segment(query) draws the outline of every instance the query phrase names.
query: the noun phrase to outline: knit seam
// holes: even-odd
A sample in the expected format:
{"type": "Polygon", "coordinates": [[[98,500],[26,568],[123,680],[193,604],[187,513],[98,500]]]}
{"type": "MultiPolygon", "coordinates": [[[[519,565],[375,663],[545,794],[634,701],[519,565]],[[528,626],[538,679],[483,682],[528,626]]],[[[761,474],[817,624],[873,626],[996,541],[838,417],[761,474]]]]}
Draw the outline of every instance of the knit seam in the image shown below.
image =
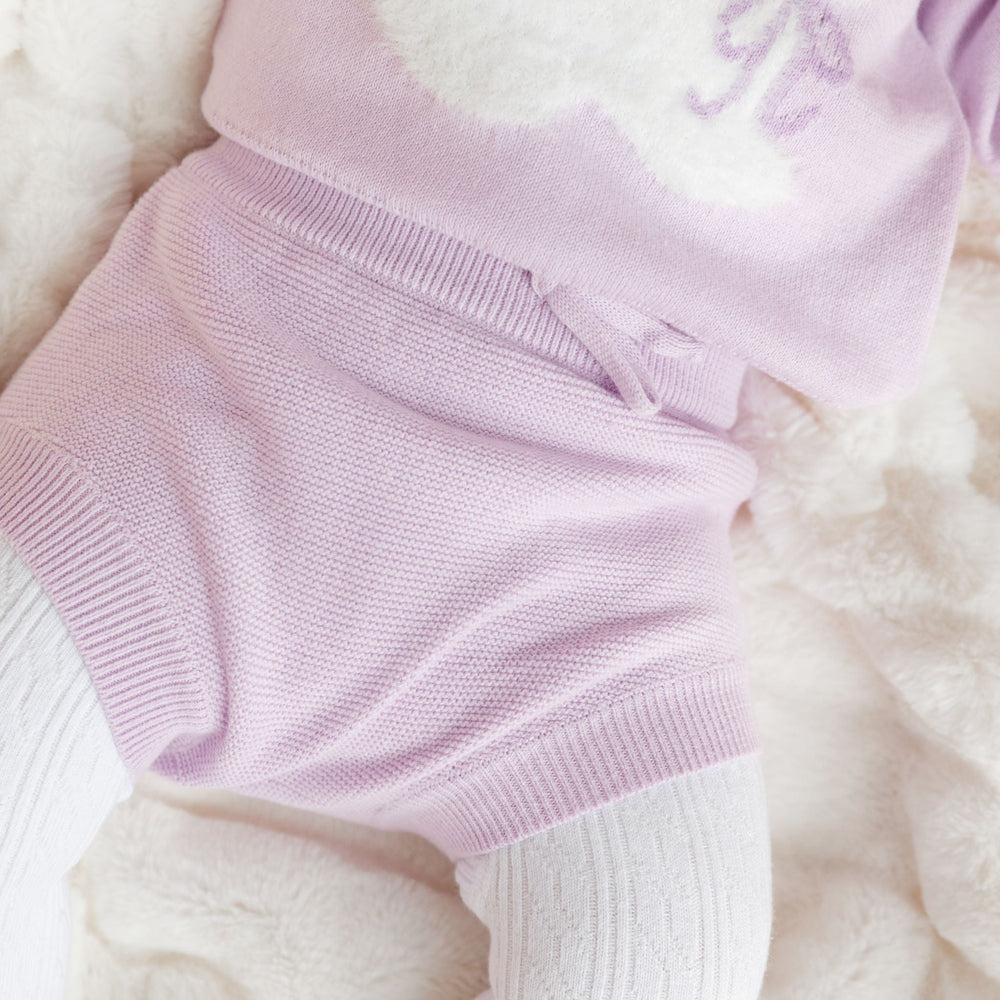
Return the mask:
{"type": "MultiPolygon", "coordinates": [[[[466,243],[481,252],[496,256],[484,248],[448,233],[444,233],[440,228],[440,219],[435,220],[419,212],[411,214],[394,205],[391,201],[387,201],[363,190],[357,186],[341,178],[333,179],[307,161],[289,154],[268,142],[260,140],[224,116],[219,115],[218,120],[242,139],[245,146],[253,151],[260,149],[267,150],[276,162],[295,169],[313,179],[399,217],[419,224],[449,237],[466,243]]],[[[219,133],[229,138],[228,132],[219,133]]],[[[215,111],[208,112],[215,117],[215,111]]]]}

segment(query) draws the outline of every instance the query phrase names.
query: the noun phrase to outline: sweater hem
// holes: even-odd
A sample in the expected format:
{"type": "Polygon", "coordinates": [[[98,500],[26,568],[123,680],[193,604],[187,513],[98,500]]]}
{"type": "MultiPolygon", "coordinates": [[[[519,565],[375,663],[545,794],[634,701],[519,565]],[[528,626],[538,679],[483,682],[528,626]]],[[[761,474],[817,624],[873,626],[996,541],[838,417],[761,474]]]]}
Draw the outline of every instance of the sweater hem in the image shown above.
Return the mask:
{"type": "Polygon", "coordinates": [[[121,759],[134,783],[176,735],[209,729],[204,689],[190,669],[191,654],[153,570],[128,528],[73,457],[58,445],[9,420],[0,420],[0,530],[37,580],[62,619],[90,675],[121,759]]]}
{"type": "Polygon", "coordinates": [[[750,699],[745,658],[737,658],[717,668],[681,678],[669,685],[644,689],[588,717],[570,722],[530,743],[517,746],[486,767],[443,780],[440,773],[404,789],[405,799],[397,792],[395,802],[375,809],[368,822],[380,828],[409,830],[434,843],[451,861],[503,847],[560,824],[581,814],[676,777],[760,751],[760,740],[750,699]]]}

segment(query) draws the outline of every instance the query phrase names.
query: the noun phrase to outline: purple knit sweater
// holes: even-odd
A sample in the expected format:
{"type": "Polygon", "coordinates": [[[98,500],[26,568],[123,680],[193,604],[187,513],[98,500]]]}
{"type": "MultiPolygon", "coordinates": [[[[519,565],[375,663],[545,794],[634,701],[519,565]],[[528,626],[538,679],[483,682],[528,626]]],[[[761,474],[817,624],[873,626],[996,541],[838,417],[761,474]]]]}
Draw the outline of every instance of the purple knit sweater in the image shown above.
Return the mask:
{"type": "Polygon", "coordinates": [[[170,171],[135,205],[105,256],[0,397],[0,525],[58,608],[89,668],[121,755],[133,776],[148,767],[183,783],[219,786],[427,837],[453,858],[502,846],[648,785],[758,748],[746,687],[743,628],[727,534],[734,512],[753,487],[754,462],[728,438],[748,361],[823,399],[851,406],[898,396],[913,385],[949,258],[971,134],[983,160],[997,167],[1000,9],[957,3],[895,2],[652,3],[582,14],[568,0],[534,3],[524,24],[514,4],[230,0],[221,19],[203,110],[223,137],[170,171]]]}
{"type": "Polygon", "coordinates": [[[660,0],[616,4],[567,0],[456,2],[451,0],[237,0],[226,5],[214,44],[214,68],[201,104],[208,121],[222,133],[274,159],[530,270],[547,284],[564,284],[626,303],[708,343],[715,343],[815,399],[845,408],[900,398],[915,388],[954,241],[959,196],[972,144],[984,162],[1000,174],[1000,8],[978,0],[660,0]]]}

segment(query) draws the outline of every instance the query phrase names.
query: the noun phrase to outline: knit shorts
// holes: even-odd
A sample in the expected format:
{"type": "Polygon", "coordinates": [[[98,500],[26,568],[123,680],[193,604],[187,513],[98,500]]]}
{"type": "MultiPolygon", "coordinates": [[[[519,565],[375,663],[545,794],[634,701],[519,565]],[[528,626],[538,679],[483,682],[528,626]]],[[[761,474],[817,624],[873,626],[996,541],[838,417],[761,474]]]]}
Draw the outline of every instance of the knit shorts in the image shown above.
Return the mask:
{"type": "Polygon", "coordinates": [[[642,788],[759,749],[748,697],[742,620],[729,541],[731,517],[753,488],[755,464],[729,437],[746,364],[715,347],[677,356],[641,350],[664,404],[652,415],[628,407],[601,364],[535,289],[529,272],[222,138],[167,173],[136,203],[106,254],[0,398],[0,527],[54,602],[88,668],[120,754],[133,778],[147,768],[184,784],[217,787],[427,837],[454,860],[517,841],[642,788]]]}

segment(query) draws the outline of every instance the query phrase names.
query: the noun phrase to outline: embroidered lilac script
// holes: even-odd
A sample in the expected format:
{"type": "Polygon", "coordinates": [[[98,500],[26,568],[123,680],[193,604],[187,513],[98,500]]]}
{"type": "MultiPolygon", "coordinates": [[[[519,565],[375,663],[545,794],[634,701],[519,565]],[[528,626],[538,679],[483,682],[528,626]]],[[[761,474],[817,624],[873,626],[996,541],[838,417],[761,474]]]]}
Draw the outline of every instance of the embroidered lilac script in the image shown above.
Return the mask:
{"type": "Polygon", "coordinates": [[[711,101],[703,101],[693,87],[688,91],[688,107],[701,118],[713,117],[741,98],[778,40],[784,34],[794,11],[797,39],[794,54],[760,102],[757,116],[766,135],[772,139],[795,134],[805,128],[819,112],[821,105],[815,104],[791,110],[782,110],[784,103],[797,84],[808,76],[813,76],[832,86],[841,86],[853,77],[853,66],[847,37],[830,7],[822,0],[785,0],[774,17],[763,29],[758,39],[749,45],[734,44],[730,28],[752,9],[761,5],[762,0],[732,0],[718,15],[722,26],[715,35],[716,51],[728,61],[742,63],[742,71],[724,96],[711,101]]]}

